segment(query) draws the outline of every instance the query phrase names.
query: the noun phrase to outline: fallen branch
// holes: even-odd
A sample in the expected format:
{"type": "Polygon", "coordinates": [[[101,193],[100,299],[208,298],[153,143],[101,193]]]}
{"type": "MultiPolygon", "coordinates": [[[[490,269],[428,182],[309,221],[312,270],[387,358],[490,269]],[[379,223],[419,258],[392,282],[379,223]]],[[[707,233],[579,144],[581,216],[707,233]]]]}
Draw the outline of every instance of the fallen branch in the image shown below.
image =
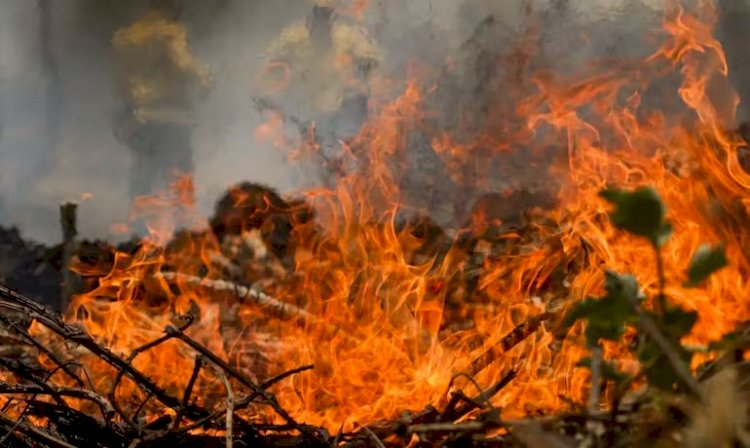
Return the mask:
{"type": "Polygon", "coordinates": [[[191,375],[188,381],[187,385],[183,394],[182,403],[177,414],[174,419],[172,426],[173,429],[178,428],[182,418],[184,410],[189,402],[192,391],[195,383],[197,379],[201,368],[203,364],[202,356],[196,357],[194,367],[191,375]]]}
{"type": "Polygon", "coordinates": [[[293,417],[281,407],[275,397],[224,361],[199,343],[172,326],[166,327],[166,333],[172,335],[185,343],[227,374],[234,378],[260,396],[287,424],[296,429],[305,437],[310,439],[311,442],[318,442],[318,437],[305,426],[297,423],[293,417]]]}
{"type": "Polygon", "coordinates": [[[485,431],[489,429],[497,427],[497,425],[486,422],[475,421],[475,422],[454,423],[450,422],[442,423],[418,424],[409,426],[408,430],[410,434],[417,433],[428,433],[447,432],[451,433],[462,432],[470,432],[485,431]]]}
{"type": "Polygon", "coordinates": [[[58,448],[76,448],[76,447],[52,435],[47,432],[33,426],[28,425],[20,421],[14,422],[1,415],[0,416],[0,426],[10,432],[15,432],[17,431],[22,433],[39,444],[43,447],[58,448]]]}
{"type": "Polygon", "coordinates": [[[318,321],[316,317],[306,311],[295,306],[277,299],[259,290],[244,286],[236,283],[223,280],[214,280],[173,272],[163,272],[156,275],[169,281],[181,282],[190,284],[220,292],[229,292],[234,293],[237,297],[245,299],[250,298],[258,305],[264,307],[269,308],[283,317],[288,318],[300,318],[307,321],[318,321]]]}
{"type": "Polygon", "coordinates": [[[105,419],[111,418],[116,413],[111,404],[103,397],[92,391],[81,389],[65,387],[58,387],[24,384],[9,384],[4,382],[0,382],[0,394],[24,394],[64,396],[83,399],[91,401],[99,406],[105,419]]]}
{"type": "Polygon", "coordinates": [[[378,436],[369,428],[364,426],[363,430],[374,444],[377,448],[386,448],[382,441],[378,438],[378,436]]]}
{"type": "MultiPolygon", "coordinates": [[[[67,341],[87,349],[93,354],[120,371],[133,380],[141,389],[157,398],[164,405],[172,409],[177,409],[180,405],[180,401],[155,384],[129,363],[98,343],[81,328],[72,326],[64,322],[61,317],[45,307],[30,299],[0,284],[0,307],[23,313],[34,319],[67,341]]],[[[191,404],[186,410],[186,414],[197,419],[208,415],[207,411],[191,404]]]]}
{"type": "Polygon", "coordinates": [[[471,375],[476,375],[483,370],[499,359],[506,353],[537,331],[545,321],[549,320],[556,316],[554,313],[544,313],[540,315],[531,317],[525,322],[519,325],[499,341],[499,343],[490,347],[484,352],[473,360],[471,364],[470,371],[471,375]]]}
{"type": "Polygon", "coordinates": [[[260,384],[256,384],[210,351],[183,333],[190,323],[178,328],[168,326],[164,335],[135,349],[125,360],[98,343],[81,328],[65,323],[59,315],[22,295],[0,285],[0,308],[17,313],[27,319],[35,320],[65,341],[84,348],[116,370],[112,392],[107,396],[100,395],[91,383],[90,390],[85,387],[83,380],[71,371],[69,375],[79,387],[64,387],[51,382],[53,373],[67,368],[70,363],[56,358],[53,352],[3,315],[0,321],[29,341],[57,364],[51,372],[35,367],[30,367],[15,359],[0,356],[0,365],[14,374],[22,382],[18,384],[0,382],[0,394],[23,396],[18,400],[9,399],[4,411],[8,411],[11,403],[26,405],[15,422],[0,414],[0,426],[6,433],[3,440],[13,446],[31,447],[68,448],[83,442],[82,435],[91,438],[100,446],[156,446],[187,442],[187,446],[203,446],[202,440],[213,438],[189,433],[190,429],[204,426],[208,429],[220,429],[212,423],[213,419],[223,415],[226,434],[224,445],[231,447],[241,440],[246,445],[251,441],[263,441],[262,446],[274,446],[285,443],[312,445],[327,444],[328,437],[323,430],[298,423],[279,405],[275,397],[266,389],[296,373],[308,370],[313,366],[305,366],[284,372],[260,384]],[[188,345],[198,353],[193,371],[181,399],[170,396],[131,364],[134,357],[170,339],[177,339],[188,345]],[[205,360],[211,363],[227,389],[227,408],[217,412],[211,412],[191,402],[190,398],[205,360]],[[236,415],[236,411],[248,406],[256,398],[261,398],[287,422],[284,426],[268,426],[264,429],[269,435],[261,436],[259,432],[263,426],[250,423],[236,415]],[[118,408],[114,395],[118,382],[127,375],[147,395],[131,418],[123,410],[118,408]],[[168,408],[176,410],[175,418],[164,416],[142,427],[137,416],[152,397],[168,408]],[[64,398],[72,398],[91,402],[100,407],[104,420],[93,418],[69,405],[64,398]],[[231,377],[250,389],[251,394],[243,400],[237,400],[229,379],[231,377]],[[35,421],[24,421],[27,414],[50,422],[50,428],[37,427],[35,421]],[[294,430],[301,434],[301,439],[295,439],[285,433],[294,430]],[[35,400],[39,395],[52,397],[53,402],[35,400]],[[114,422],[113,416],[121,415],[124,425],[114,422]],[[180,425],[186,419],[192,420],[189,424],[180,425]]]}
{"type": "MultiPolygon", "coordinates": [[[[138,355],[159,345],[160,345],[173,338],[174,336],[166,334],[133,350],[125,361],[130,365],[138,355]]],[[[122,379],[125,374],[124,370],[120,370],[119,369],[111,387],[108,395],[112,403],[116,403],[116,391],[122,379]]],[[[179,328],[183,331],[189,327],[195,321],[191,318],[179,328]]],[[[184,413],[186,408],[187,403],[183,403],[179,409],[179,413],[184,413]]]]}
{"type": "Polygon", "coordinates": [[[65,373],[76,382],[79,387],[83,387],[84,383],[82,379],[69,368],[69,363],[64,362],[57,357],[53,352],[29,334],[27,330],[23,328],[17,323],[12,321],[1,314],[0,315],[0,322],[18,334],[36,348],[54,363],[65,373]]]}

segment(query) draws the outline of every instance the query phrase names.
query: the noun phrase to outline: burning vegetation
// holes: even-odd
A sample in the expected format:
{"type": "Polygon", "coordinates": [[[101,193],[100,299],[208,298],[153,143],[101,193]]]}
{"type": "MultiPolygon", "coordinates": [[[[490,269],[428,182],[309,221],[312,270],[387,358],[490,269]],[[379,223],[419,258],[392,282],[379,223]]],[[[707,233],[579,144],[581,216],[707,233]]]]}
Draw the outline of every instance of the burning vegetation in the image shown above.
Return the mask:
{"type": "MultiPolygon", "coordinates": [[[[746,170],[745,128],[733,132],[737,104],[723,47],[713,34],[718,12],[712,1],[668,2],[652,53],[636,60],[596,60],[559,73],[544,67],[538,47],[546,17],[527,4],[517,47],[495,52],[489,42],[504,31],[494,17],[482,21],[469,41],[439,71],[414,64],[406,80],[392,78],[359,20],[371,5],[357,0],[335,12],[331,3],[319,2],[306,23],[285,31],[260,78],[272,87],[256,103],[266,119],[255,136],[287,152],[292,163],[317,166],[326,184],[287,196],[251,181],[230,187],[207,220],[197,210],[192,175],[176,176],[168,189],[135,199],[132,217],[148,229],[149,236],[122,246],[80,242],[46,254],[46,264],[68,267],[77,275],[76,291],[60,314],[1,285],[0,445],[14,447],[276,446],[642,446],[749,446],[747,384],[749,263],[750,175],[746,170]],[[284,93],[311,99],[301,117],[285,110],[284,93]]],[[[162,36],[178,68],[188,69],[184,30],[171,19],[147,15],[149,22],[116,37],[117,46],[162,36]]],[[[132,128],[151,137],[130,142],[144,152],[185,139],[186,127],[135,115],[128,118],[132,128]]],[[[127,81],[132,92],[155,98],[161,93],[127,81]]]]}

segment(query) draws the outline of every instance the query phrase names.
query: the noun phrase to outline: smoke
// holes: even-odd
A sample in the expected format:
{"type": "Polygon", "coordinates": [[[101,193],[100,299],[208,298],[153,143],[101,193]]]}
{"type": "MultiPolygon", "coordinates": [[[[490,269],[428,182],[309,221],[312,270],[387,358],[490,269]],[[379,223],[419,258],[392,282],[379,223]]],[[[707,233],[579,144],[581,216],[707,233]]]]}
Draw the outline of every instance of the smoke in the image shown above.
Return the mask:
{"type": "Polygon", "coordinates": [[[19,225],[25,236],[47,241],[59,240],[57,205],[66,200],[78,200],[83,193],[96,192],[90,204],[84,204],[81,229],[85,232],[100,233],[107,227],[107,219],[118,220],[127,211],[121,174],[128,161],[126,154],[112,142],[106,117],[109,101],[108,67],[100,32],[86,16],[79,16],[78,8],[83,2],[53,2],[10,0],[0,4],[2,21],[2,75],[0,85],[2,138],[0,145],[0,218],[4,224],[19,225]]]}
{"type": "MultiPolygon", "coordinates": [[[[126,221],[131,205],[128,189],[133,158],[129,149],[113,138],[112,113],[115,104],[110,40],[114,31],[138,18],[146,6],[146,1],[87,0],[47,1],[49,19],[44,27],[43,0],[3,0],[0,4],[0,223],[19,225],[25,236],[50,243],[59,240],[58,205],[63,201],[92,196],[80,205],[79,229],[86,237],[112,237],[110,226],[126,221]]],[[[539,16],[541,64],[562,72],[579,70],[587,60],[605,57],[638,58],[654,48],[647,38],[661,18],[659,0],[598,0],[594,1],[538,0],[529,2],[521,0],[372,0],[361,23],[380,47],[383,55],[382,74],[404,80],[415,62],[441,71],[449,57],[464,64],[446,83],[448,96],[436,100],[444,107],[460,99],[478,104],[501,92],[476,90],[483,82],[468,62],[477,56],[465,46],[488,16],[496,18],[493,27],[480,50],[508,54],[524,35],[524,5],[530,3],[539,16]]],[[[320,179],[287,164],[283,151],[254,137],[254,130],[265,120],[256,107],[254,76],[263,68],[265,51],[284,28],[304,20],[311,7],[310,0],[220,0],[212,2],[185,0],[181,18],[186,25],[192,51],[214,74],[213,90],[198,106],[199,123],[192,135],[199,210],[208,215],[214,201],[230,183],[246,180],[264,183],[287,192],[320,179]]]]}
{"type": "Polygon", "coordinates": [[[750,48],[747,44],[747,24],[750,19],[750,3],[746,0],[719,0],[721,13],[719,21],[719,29],[718,36],[725,48],[730,70],[730,76],[740,97],[740,103],[738,111],[738,120],[750,120],[750,107],[747,102],[750,101],[750,55],[750,48]]]}
{"type": "MultiPolygon", "coordinates": [[[[133,157],[131,151],[113,137],[114,81],[110,40],[116,30],[136,20],[145,10],[147,1],[83,0],[50,3],[48,28],[41,30],[44,19],[40,6],[44,1],[4,0],[0,5],[0,182],[0,224],[19,226],[25,236],[45,242],[60,241],[58,205],[66,200],[82,201],[79,210],[79,231],[87,237],[113,237],[110,231],[112,224],[127,221],[132,202],[128,192],[133,157]],[[57,74],[50,73],[45,47],[54,59],[57,74]],[[51,97],[60,102],[54,106],[55,115],[49,115],[51,97]]],[[[199,108],[202,123],[193,134],[197,182],[203,211],[207,212],[220,191],[233,182],[250,178],[282,188],[290,188],[290,175],[280,152],[274,148],[259,146],[251,136],[260,119],[252,106],[249,80],[260,67],[262,50],[280,29],[303,17],[310,4],[303,0],[289,0],[281,7],[278,2],[212,1],[185,1],[183,13],[194,52],[215,74],[215,90],[199,108]]]]}

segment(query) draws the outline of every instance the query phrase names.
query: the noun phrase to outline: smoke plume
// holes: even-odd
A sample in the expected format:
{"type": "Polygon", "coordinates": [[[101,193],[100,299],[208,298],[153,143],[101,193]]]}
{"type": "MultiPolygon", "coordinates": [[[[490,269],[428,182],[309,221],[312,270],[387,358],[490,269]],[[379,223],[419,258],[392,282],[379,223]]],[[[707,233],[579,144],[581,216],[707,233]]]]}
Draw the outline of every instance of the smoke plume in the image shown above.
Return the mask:
{"type": "MultiPolygon", "coordinates": [[[[111,116],[114,104],[111,37],[117,29],[133,22],[147,8],[147,1],[85,0],[54,1],[4,0],[0,3],[0,225],[18,225],[25,236],[50,243],[59,240],[57,208],[62,201],[86,199],[80,207],[79,229],[86,237],[112,237],[111,224],[125,221],[132,203],[127,191],[133,154],[113,137],[111,116]]],[[[508,56],[528,33],[525,8],[531,8],[537,19],[536,51],[541,55],[522,75],[544,67],[563,74],[580,70],[589,60],[605,58],[635,59],[653,50],[654,40],[648,40],[661,18],[659,0],[532,0],[372,0],[360,23],[381,48],[383,76],[404,80],[416,64],[442,72],[448,60],[458,61],[460,67],[444,80],[435,103],[444,109],[453,104],[470,104],[479,115],[488,95],[507,95],[507,89],[486,90],[482,88],[488,77],[507,75],[508,67],[499,62],[484,68],[490,75],[478,75],[477,60],[489,53],[508,56]]],[[[214,201],[229,184],[243,180],[262,182],[286,192],[323,180],[289,165],[280,149],[254,138],[254,131],[263,121],[254,99],[263,92],[254,91],[253,79],[264,66],[264,53],[282,29],[304,20],[312,6],[309,0],[220,0],[214,1],[184,0],[181,13],[194,55],[211,69],[215,81],[210,94],[198,106],[199,124],[193,134],[195,177],[200,210],[208,214],[214,201]]],[[[720,34],[727,43],[737,85],[747,76],[741,71],[748,53],[741,45],[744,19],[733,13],[720,22],[720,34]]],[[[498,174],[497,188],[508,185],[514,165],[498,174]]],[[[722,7],[747,10],[744,0],[723,0],[722,7]]],[[[523,157],[512,162],[522,167],[526,161],[523,157]]],[[[453,118],[448,114],[442,118],[448,125],[453,118]]],[[[414,189],[422,188],[417,178],[414,189]]]]}

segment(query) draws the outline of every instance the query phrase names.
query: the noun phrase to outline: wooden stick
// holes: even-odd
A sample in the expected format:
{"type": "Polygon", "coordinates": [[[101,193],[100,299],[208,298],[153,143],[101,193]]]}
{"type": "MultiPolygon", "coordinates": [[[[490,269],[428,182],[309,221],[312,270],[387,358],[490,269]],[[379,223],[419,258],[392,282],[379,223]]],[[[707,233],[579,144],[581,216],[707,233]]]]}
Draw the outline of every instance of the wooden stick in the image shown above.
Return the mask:
{"type": "Polygon", "coordinates": [[[230,382],[224,372],[219,368],[215,368],[214,370],[216,374],[225,386],[227,395],[226,404],[227,409],[225,418],[226,424],[225,434],[226,438],[226,448],[233,448],[233,426],[234,404],[234,394],[230,382]]]}
{"type": "Polygon", "coordinates": [[[40,444],[39,446],[55,448],[76,448],[76,447],[58,438],[53,436],[47,432],[34,426],[30,426],[21,422],[14,422],[1,415],[0,418],[0,426],[10,431],[22,433],[40,444]]]}
{"type": "Polygon", "coordinates": [[[363,430],[377,448],[386,448],[384,444],[378,437],[369,427],[365,426],[363,430]]]}
{"type": "Polygon", "coordinates": [[[230,281],[204,278],[176,272],[162,272],[154,275],[155,278],[162,278],[168,281],[185,283],[219,292],[233,293],[237,297],[243,300],[249,299],[257,305],[273,312],[283,319],[299,319],[307,323],[341,335],[351,341],[360,344],[364,339],[360,335],[344,332],[337,326],[328,322],[301,308],[289,303],[284,302],[256,288],[246,286],[230,281]]]}
{"type": "Polygon", "coordinates": [[[249,298],[259,305],[273,310],[279,313],[282,317],[289,318],[297,317],[307,321],[315,321],[318,319],[308,312],[300,308],[277,299],[259,290],[248,287],[230,281],[208,279],[175,272],[163,272],[156,275],[170,281],[183,282],[217,291],[232,292],[238,297],[243,298],[249,298]]]}
{"type": "Polygon", "coordinates": [[[60,306],[60,310],[63,311],[68,307],[72,298],[79,290],[79,280],[75,273],[71,272],[71,263],[77,249],[77,204],[73,203],[66,203],[60,206],[60,219],[62,230],[63,245],[62,276],[62,294],[60,306]]]}
{"type": "Polygon", "coordinates": [[[110,403],[103,397],[90,390],[65,387],[53,387],[46,384],[44,386],[36,384],[11,384],[4,382],[0,382],[0,394],[19,394],[50,395],[65,396],[84,399],[93,402],[99,406],[105,419],[109,419],[115,412],[110,403]]]}
{"type": "Polygon", "coordinates": [[[181,420],[183,416],[183,410],[187,405],[189,403],[193,388],[198,376],[203,363],[202,357],[200,355],[195,358],[194,368],[183,395],[182,403],[177,414],[174,419],[172,425],[172,429],[178,428],[181,420]]]}
{"type": "Polygon", "coordinates": [[[518,344],[526,339],[538,330],[544,322],[549,320],[556,316],[554,313],[543,313],[542,315],[529,317],[528,320],[516,327],[496,344],[490,347],[472,361],[469,371],[471,375],[476,375],[483,370],[496,361],[518,344]]]}
{"type": "MultiPolygon", "coordinates": [[[[169,408],[178,409],[182,403],[179,399],[170,395],[124,359],[113,353],[110,349],[99,344],[80,327],[76,327],[64,322],[60,316],[42,305],[27,297],[0,285],[0,308],[25,313],[29,317],[34,319],[67,341],[75,344],[86,349],[103,361],[117,369],[124,371],[125,376],[129,377],[142,389],[153,396],[169,408]]],[[[185,415],[196,419],[211,414],[194,403],[187,407],[185,415]]]]}

